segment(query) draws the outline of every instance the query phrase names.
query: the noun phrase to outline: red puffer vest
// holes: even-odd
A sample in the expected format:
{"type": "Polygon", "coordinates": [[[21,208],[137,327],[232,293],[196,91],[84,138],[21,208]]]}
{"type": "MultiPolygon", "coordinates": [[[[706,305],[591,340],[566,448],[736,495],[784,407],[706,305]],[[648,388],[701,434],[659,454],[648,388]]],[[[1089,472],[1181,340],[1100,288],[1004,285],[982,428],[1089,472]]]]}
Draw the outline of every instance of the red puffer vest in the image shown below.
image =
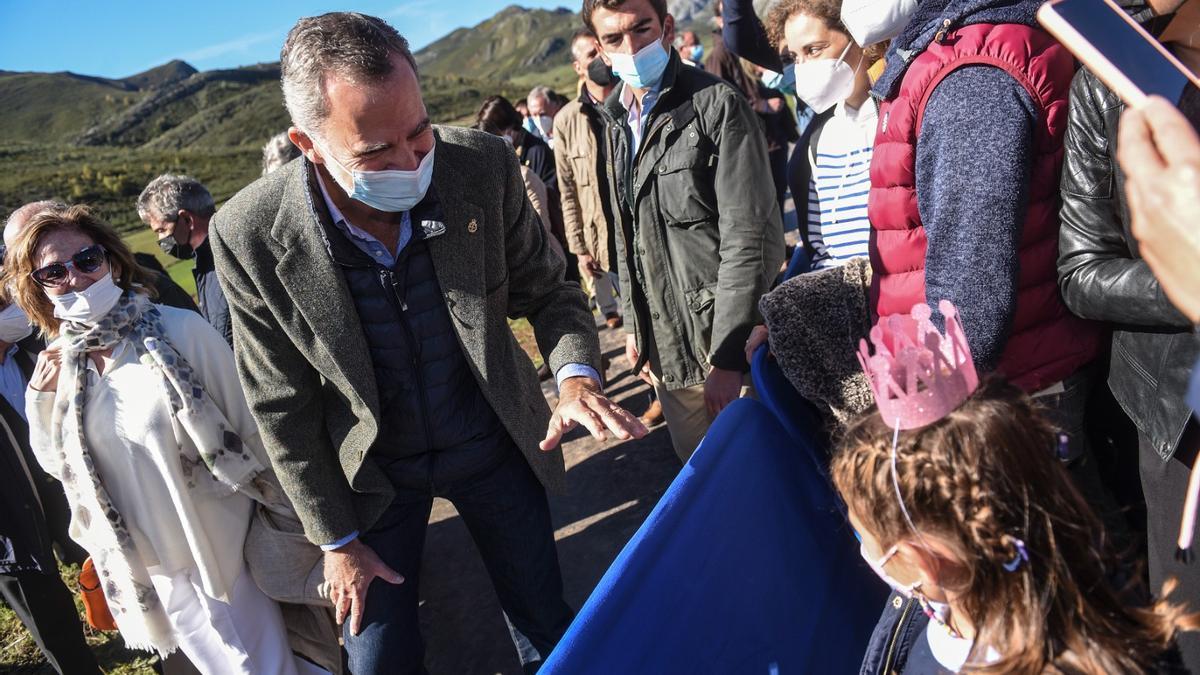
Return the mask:
{"type": "Polygon", "coordinates": [[[945,34],[912,62],[903,78],[898,94],[880,105],[880,122],[872,161],[869,206],[873,276],[870,306],[877,317],[908,313],[914,304],[926,301],[925,278],[926,236],[918,209],[915,182],[916,145],[927,100],[938,84],[955,69],[971,65],[988,65],[1003,69],[1028,91],[1040,112],[1033,142],[1034,157],[1030,175],[1029,206],[1019,247],[1019,271],[1017,304],[1012,328],[997,370],[1026,391],[1035,392],[1063,379],[1097,356],[1101,337],[1097,327],[1072,315],[1062,302],[1057,283],[1059,188],[1069,88],[1074,72],[1074,58],[1047,33],[1022,25],[975,24],[945,34]]]}

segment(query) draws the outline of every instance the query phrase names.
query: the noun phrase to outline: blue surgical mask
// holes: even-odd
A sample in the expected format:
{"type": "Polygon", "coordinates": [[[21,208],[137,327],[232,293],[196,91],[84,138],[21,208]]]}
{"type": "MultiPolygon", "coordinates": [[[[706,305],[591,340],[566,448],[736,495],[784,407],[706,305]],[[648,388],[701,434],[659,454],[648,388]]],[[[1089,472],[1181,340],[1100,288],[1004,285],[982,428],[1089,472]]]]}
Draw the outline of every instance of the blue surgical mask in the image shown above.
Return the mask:
{"type": "Polygon", "coordinates": [[[796,90],[795,85],[795,64],[787,64],[782,73],[764,69],[761,80],[763,85],[767,88],[794,95],[796,90]]]}
{"type": "Polygon", "coordinates": [[[416,170],[408,171],[398,170],[365,171],[348,169],[323,148],[319,147],[324,158],[352,176],[352,185],[347,187],[335,173],[334,178],[350,198],[383,212],[403,212],[411,210],[424,198],[432,180],[436,144],[424,157],[416,170]]]}
{"type": "Polygon", "coordinates": [[[703,59],[704,53],[704,49],[702,45],[698,44],[693,47],[692,54],[692,60],[698,63],[703,59]]]}
{"type": "Polygon", "coordinates": [[[636,89],[651,89],[659,84],[671,57],[659,39],[652,42],[633,55],[623,54],[612,52],[608,53],[614,73],[622,80],[636,89]]]}

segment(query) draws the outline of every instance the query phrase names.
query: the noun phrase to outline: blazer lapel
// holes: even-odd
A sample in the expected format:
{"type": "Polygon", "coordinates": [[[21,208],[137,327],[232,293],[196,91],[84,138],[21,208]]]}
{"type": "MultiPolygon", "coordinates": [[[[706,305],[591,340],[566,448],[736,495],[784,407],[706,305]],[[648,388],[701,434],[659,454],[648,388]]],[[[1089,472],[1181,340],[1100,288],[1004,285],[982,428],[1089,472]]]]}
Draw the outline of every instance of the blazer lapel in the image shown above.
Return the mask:
{"type": "MultiPolygon", "coordinates": [[[[485,214],[480,207],[460,197],[464,190],[461,180],[452,167],[442,159],[444,154],[436,160],[432,185],[440,209],[433,209],[434,214],[440,210],[445,233],[426,239],[438,280],[464,349],[483,377],[487,378],[486,363],[482,347],[486,345],[487,291],[485,269],[485,214]]],[[[413,228],[422,227],[422,219],[433,217],[418,213],[413,218],[413,228]]]]}
{"type": "Polygon", "coordinates": [[[324,228],[333,225],[316,183],[312,166],[304,158],[303,180],[290,182],[270,235],[284,246],[285,251],[276,265],[276,273],[300,314],[326,355],[328,362],[312,363],[323,376],[332,381],[344,380],[377,417],[378,413],[378,394],[369,352],[358,315],[344,277],[331,258],[324,228]],[[327,372],[330,362],[337,372],[327,372]]]}

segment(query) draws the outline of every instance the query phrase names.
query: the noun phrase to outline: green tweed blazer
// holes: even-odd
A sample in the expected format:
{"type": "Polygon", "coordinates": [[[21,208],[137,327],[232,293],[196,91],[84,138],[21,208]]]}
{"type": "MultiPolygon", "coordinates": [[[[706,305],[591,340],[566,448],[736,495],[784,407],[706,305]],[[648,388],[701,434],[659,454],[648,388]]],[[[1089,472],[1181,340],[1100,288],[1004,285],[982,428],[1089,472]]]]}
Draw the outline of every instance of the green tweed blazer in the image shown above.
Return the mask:
{"type": "MultiPolygon", "coordinates": [[[[303,157],[245,187],[218,211],[210,235],[219,279],[230,306],[238,371],[250,406],[281,483],[294,504],[309,540],[322,545],[370,528],[394,498],[393,488],[368,454],[379,431],[379,401],[371,359],[358,315],[344,278],[328,252],[324,233],[332,225],[311,164],[303,157]]],[[[565,472],[561,450],[543,453],[538,447],[551,415],[532,363],[516,341],[506,319],[525,317],[532,324],[538,345],[552,371],[572,362],[599,366],[599,344],[594,321],[579,285],[564,280],[565,261],[550,245],[528,201],[514,152],[497,137],[466,129],[438,127],[433,184],[445,214],[445,234],[427,240],[438,279],[459,340],[484,394],[543,484],[553,492],[564,488],[565,472]]]]}

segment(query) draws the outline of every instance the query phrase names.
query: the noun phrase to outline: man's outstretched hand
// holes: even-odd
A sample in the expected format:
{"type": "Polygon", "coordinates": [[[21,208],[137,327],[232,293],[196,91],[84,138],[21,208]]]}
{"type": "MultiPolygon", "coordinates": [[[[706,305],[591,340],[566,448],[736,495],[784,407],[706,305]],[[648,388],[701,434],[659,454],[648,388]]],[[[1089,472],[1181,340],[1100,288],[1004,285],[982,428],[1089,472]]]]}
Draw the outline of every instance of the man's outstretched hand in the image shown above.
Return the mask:
{"type": "Polygon", "coordinates": [[[540,444],[541,451],[550,451],[558,446],[564,434],[581,424],[599,441],[607,440],[609,432],[621,441],[643,437],[649,432],[638,418],[604,396],[599,383],[589,377],[571,377],[561,383],[559,403],[550,421],[546,437],[540,444]]]}

